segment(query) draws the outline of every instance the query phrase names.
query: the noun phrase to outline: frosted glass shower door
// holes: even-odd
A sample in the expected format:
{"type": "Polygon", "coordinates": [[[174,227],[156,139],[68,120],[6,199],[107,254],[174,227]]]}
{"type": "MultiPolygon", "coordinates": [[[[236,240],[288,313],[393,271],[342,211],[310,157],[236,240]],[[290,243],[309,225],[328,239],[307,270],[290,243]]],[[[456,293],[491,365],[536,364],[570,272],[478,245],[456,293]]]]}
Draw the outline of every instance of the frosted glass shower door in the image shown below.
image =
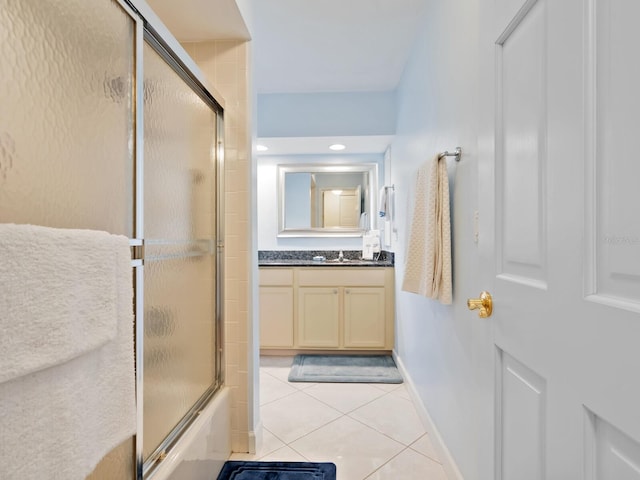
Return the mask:
{"type": "Polygon", "coordinates": [[[193,412],[194,406],[217,386],[216,337],[216,145],[217,113],[151,45],[144,43],[144,206],[144,282],[143,457],[146,465],[153,462],[171,444],[171,439],[193,412]]]}
{"type": "MultiPolygon", "coordinates": [[[[124,3],[113,0],[38,0],[22,1],[0,0],[0,223],[32,224],[56,228],[100,230],[133,238],[137,206],[134,199],[135,159],[135,73],[138,18],[124,3]]],[[[0,478],[17,478],[5,470],[12,461],[26,457],[30,464],[42,458],[44,447],[31,438],[41,429],[54,438],[62,423],[69,428],[79,428],[81,415],[64,405],[57,404],[58,416],[51,416],[33,403],[33,421],[21,431],[14,431],[25,445],[18,451],[4,448],[0,440],[0,478]]],[[[91,479],[133,479],[134,461],[133,439],[127,439],[108,455],[109,460],[99,463],[91,479]]],[[[70,444],[60,443],[54,452],[60,458],[76,458],[86,453],[70,444]]],[[[54,399],[59,398],[50,384],[50,396],[41,398],[44,405],[55,405],[54,399]]],[[[87,432],[82,434],[83,441],[90,442],[92,435],[87,424],[87,432]]],[[[9,432],[9,426],[0,422],[0,431],[9,432]]],[[[57,475],[52,469],[50,479],[57,475]]]]}
{"type": "Polygon", "coordinates": [[[0,1],[0,217],[0,223],[33,224],[58,228],[97,229],[133,237],[134,219],[134,141],[134,87],[135,20],[117,2],[76,0],[0,1]]]}

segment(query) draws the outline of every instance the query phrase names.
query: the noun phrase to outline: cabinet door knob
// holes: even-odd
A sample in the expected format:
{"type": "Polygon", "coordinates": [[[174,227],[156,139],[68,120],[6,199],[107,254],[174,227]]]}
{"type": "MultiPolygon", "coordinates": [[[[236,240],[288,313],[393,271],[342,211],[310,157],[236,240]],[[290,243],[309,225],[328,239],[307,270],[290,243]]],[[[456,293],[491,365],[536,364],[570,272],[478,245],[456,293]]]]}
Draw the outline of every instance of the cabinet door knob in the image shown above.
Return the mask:
{"type": "Polygon", "coordinates": [[[338,292],[337,288],[336,290],[335,288],[333,291],[334,294],[337,294],[338,292]]]}
{"type": "Polygon", "coordinates": [[[346,289],[345,292],[347,294],[351,293],[350,292],[350,289],[346,289]]]}

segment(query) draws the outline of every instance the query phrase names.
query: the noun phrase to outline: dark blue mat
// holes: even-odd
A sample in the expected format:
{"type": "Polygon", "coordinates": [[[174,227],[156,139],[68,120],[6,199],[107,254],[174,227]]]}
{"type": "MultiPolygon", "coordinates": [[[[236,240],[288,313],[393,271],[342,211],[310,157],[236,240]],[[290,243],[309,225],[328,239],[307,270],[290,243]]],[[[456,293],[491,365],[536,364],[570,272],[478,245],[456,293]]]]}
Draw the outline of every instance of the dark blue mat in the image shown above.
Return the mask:
{"type": "Polygon", "coordinates": [[[262,462],[240,461],[226,461],[222,470],[216,480],[336,480],[336,466],[332,463],[286,462],[262,462]]]}

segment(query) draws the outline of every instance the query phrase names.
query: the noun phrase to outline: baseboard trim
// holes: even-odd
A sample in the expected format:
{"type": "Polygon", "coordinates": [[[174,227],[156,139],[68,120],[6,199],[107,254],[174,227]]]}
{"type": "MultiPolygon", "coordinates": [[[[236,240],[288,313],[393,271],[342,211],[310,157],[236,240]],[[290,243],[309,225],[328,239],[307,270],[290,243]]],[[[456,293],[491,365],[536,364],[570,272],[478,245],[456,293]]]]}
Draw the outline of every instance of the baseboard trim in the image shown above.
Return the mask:
{"type": "Polygon", "coordinates": [[[392,353],[395,362],[405,382],[407,389],[420,418],[442,463],[444,469],[447,476],[448,480],[464,480],[464,479],[451,454],[444,442],[424,403],[421,399],[413,382],[401,359],[395,350],[392,353]]]}
{"type": "Polygon", "coordinates": [[[260,451],[262,446],[263,440],[263,426],[261,420],[256,426],[255,424],[255,429],[248,432],[248,454],[256,454],[256,452],[260,451]]]}

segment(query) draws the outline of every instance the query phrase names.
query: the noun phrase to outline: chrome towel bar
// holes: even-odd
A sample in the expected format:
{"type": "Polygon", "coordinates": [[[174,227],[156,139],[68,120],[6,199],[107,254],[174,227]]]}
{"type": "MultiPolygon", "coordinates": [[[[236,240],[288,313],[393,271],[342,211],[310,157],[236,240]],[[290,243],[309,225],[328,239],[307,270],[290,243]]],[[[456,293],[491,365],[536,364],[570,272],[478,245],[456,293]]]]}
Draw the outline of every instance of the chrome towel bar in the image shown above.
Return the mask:
{"type": "Polygon", "coordinates": [[[454,152],[445,151],[439,154],[439,158],[450,156],[451,156],[455,157],[455,161],[458,162],[460,161],[460,156],[461,158],[462,151],[461,147],[457,147],[454,152]]]}

